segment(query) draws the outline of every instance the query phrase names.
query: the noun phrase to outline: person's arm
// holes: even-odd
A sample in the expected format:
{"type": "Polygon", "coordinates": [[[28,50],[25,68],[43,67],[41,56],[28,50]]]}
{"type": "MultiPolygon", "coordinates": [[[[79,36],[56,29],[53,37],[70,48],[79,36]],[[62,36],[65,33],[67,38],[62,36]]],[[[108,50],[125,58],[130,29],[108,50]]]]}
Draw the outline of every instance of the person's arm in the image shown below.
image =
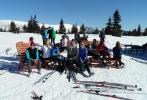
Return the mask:
{"type": "Polygon", "coordinates": [[[84,61],[88,59],[88,50],[89,49],[85,48],[85,56],[84,61]]]}
{"type": "Polygon", "coordinates": [[[28,60],[32,59],[30,58],[28,49],[26,49],[26,56],[27,60],[28,60]]]}
{"type": "Polygon", "coordinates": [[[115,54],[115,48],[113,48],[113,57],[115,54]]]}
{"type": "Polygon", "coordinates": [[[37,48],[36,55],[36,60],[39,60],[39,52],[37,48]]]}

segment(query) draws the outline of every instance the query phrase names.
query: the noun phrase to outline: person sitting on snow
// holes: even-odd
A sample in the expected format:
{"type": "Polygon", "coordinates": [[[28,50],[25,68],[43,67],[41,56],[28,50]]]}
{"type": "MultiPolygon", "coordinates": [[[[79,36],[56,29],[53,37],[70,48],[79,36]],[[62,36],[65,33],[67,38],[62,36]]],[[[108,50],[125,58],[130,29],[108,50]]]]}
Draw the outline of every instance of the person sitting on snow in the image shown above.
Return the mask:
{"type": "MultiPolygon", "coordinates": [[[[124,64],[121,60],[122,56],[121,58],[122,54],[122,49],[120,45],[120,43],[121,42],[117,41],[115,47],[113,49],[113,59],[117,61],[116,63],[116,65],[118,61],[119,62],[119,66],[124,65],[124,64]]],[[[117,64],[117,66],[118,66],[118,65],[117,64]]]]}
{"type": "Polygon", "coordinates": [[[72,40],[68,48],[67,49],[67,58],[66,65],[67,69],[71,70],[73,68],[69,65],[74,64],[75,64],[78,69],[79,67],[81,72],[80,62],[79,55],[79,49],[77,48],[77,44],[75,40],[72,40]]]}
{"type": "Polygon", "coordinates": [[[82,42],[79,50],[79,55],[82,65],[83,63],[85,68],[86,68],[89,75],[90,77],[92,73],[91,74],[90,69],[88,65],[88,50],[82,42]]]}
{"type": "Polygon", "coordinates": [[[28,69],[29,77],[30,75],[30,74],[32,71],[32,65],[37,65],[39,75],[41,72],[40,73],[41,67],[41,63],[39,59],[39,53],[37,48],[35,48],[35,43],[31,42],[33,43],[30,43],[30,47],[26,49],[26,57],[29,64],[28,69]]]}
{"type": "Polygon", "coordinates": [[[44,65],[46,61],[50,59],[50,51],[51,49],[49,44],[49,40],[47,40],[44,44],[42,48],[42,61],[43,65],[44,65]]]}
{"type": "Polygon", "coordinates": [[[91,48],[95,50],[96,50],[97,42],[96,38],[95,40],[94,38],[91,44],[91,48]]]}
{"type": "Polygon", "coordinates": [[[102,56],[108,58],[110,58],[110,54],[107,47],[106,46],[102,40],[98,45],[97,44],[96,51],[102,56]]]}
{"type": "Polygon", "coordinates": [[[64,69],[65,57],[64,58],[61,54],[60,56],[60,51],[58,45],[57,44],[53,44],[55,45],[51,48],[50,52],[50,56],[51,60],[53,60],[56,64],[56,61],[59,65],[60,70],[62,73],[64,69]]]}

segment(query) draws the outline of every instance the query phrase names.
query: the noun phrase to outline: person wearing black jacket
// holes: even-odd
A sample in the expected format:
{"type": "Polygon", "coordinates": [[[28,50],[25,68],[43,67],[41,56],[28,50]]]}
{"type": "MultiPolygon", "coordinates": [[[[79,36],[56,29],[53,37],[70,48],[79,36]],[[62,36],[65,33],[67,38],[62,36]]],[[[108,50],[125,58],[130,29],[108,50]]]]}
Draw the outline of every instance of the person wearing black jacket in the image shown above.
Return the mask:
{"type": "MultiPolygon", "coordinates": [[[[73,67],[68,65],[71,65],[71,63],[74,64],[76,64],[76,67],[80,68],[80,64],[79,52],[79,48],[77,48],[76,41],[74,40],[73,39],[70,45],[67,49],[67,57],[66,66],[69,68],[73,67]]],[[[80,69],[80,70],[81,70],[82,69],[80,69]]]]}
{"type": "Polygon", "coordinates": [[[35,48],[35,44],[32,42],[31,44],[30,42],[30,47],[26,49],[26,57],[29,64],[28,67],[28,72],[30,77],[30,73],[32,72],[32,65],[37,65],[39,75],[41,72],[40,73],[41,67],[41,63],[39,59],[39,53],[37,48],[35,48]]]}

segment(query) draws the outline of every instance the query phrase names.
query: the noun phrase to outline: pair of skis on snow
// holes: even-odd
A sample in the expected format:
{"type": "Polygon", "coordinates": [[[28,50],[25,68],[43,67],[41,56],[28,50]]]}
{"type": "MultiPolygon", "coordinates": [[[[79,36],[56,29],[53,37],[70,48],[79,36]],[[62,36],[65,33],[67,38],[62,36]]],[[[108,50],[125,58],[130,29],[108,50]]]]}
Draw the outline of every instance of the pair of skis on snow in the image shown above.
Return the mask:
{"type": "Polygon", "coordinates": [[[50,72],[46,74],[34,83],[33,85],[37,85],[36,84],[41,82],[45,83],[51,75],[52,75],[57,71],[54,71],[50,72]]]}
{"type": "Polygon", "coordinates": [[[79,84],[84,85],[85,88],[94,87],[105,88],[118,89],[124,89],[130,91],[135,91],[133,90],[142,91],[142,88],[140,88],[136,85],[125,84],[117,83],[109,82],[101,81],[103,82],[89,81],[78,81],[78,79],[75,83],[75,84],[79,84]]]}
{"type": "Polygon", "coordinates": [[[77,88],[81,90],[77,91],[78,92],[86,93],[91,94],[99,95],[101,96],[110,97],[118,99],[131,100],[133,99],[125,98],[120,96],[114,95],[117,93],[135,93],[135,91],[142,91],[142,88],[140,88],[136,85],[124,84],[118,83],[114,83],[102,81],[103,82],[89,81],[76,81],[75,84],[78,84],[72,88],[77,88]],[[84,86],[84,88],[79,86],[82,86],[80,85],[84,86]],[[124,91],[121,91],[122,90],[124,91]]]}

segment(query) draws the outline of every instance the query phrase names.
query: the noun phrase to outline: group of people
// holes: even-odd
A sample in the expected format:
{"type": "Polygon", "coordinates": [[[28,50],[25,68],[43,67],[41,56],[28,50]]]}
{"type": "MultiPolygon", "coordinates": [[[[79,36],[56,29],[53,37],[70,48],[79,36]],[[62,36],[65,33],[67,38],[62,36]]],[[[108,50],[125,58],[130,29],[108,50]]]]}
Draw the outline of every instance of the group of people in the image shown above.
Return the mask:
{"type": "MultiPolygon", "coordinates": [[[[108,60],[111,56],[107,47],[105,44],[104,40],[100,40],[100,42],[99,42],[95,39],[93,39],[93,42],[87,47],[83,41],[79,42],[80,44],[79,48],[77,47],[77,43],[76,39],[72,39],[71,42],[68,37],[63,36],[59,44],[55,44],[55,34],[56,34],[53,28],[50,29],[52,30],[48,29],[43,31],[48,33],[45,34],[48,36],[44,37],[44,35],[42,35],[43,41],[43,45],[39,51],[37,48],[34,47],[37,45],[34,41],[33,37],[30,37],[30,39],[29,43],[30,47],[26,49],[26,57],[29,63],[28,70],[29,68],[29,76],[32,70],[31,67],[32,64],[36,64],[38,69],[38,72],[40,75],[41,71],[41,64],[46,60],[51,60],[58,63],[58,66],[61,70],[62,73],[65,69],[70,70],[73,64],[77,66],[75,67],[78,67],[80,72],[82,73],[82,66],[84,65],[85,68],[90,76],[92,75],[88,63],[88,56],[91,55],[97,59],[101,59],[103,60],[107,58],[108,60]],[[65,49],[67,52],[67,56],[65,57],[59,53],[64,51],[65,49]],[[40,58],[40,54],[42,51],[42,55],[40,58]],[[51,35],[49,34],[52,33],[51,35]],[[53,43],[52,45],[50,44],[53,43]]],[[[122,51],[119,40],[118,42],[117,40],[116,45],[113,49],[113,59],[118,60],[119,64],[120,65],[124,64],[121,60],[122,51]]],[[[89,40],[87,39],[86,39],[87,41],[89,40]]],[[[42,34],[44,34],[43,32],[42,34]]]]}
{"type": "Polygon", "coordinates": [[[43,45],[47,40],[49,40],[51,44],[55,44],[55,40],[57,32],[55,31],[53,27],[50,27],[46,28],[42,30],[41,30],[40,34],[41,33],[43,41],[43,45]]]}

